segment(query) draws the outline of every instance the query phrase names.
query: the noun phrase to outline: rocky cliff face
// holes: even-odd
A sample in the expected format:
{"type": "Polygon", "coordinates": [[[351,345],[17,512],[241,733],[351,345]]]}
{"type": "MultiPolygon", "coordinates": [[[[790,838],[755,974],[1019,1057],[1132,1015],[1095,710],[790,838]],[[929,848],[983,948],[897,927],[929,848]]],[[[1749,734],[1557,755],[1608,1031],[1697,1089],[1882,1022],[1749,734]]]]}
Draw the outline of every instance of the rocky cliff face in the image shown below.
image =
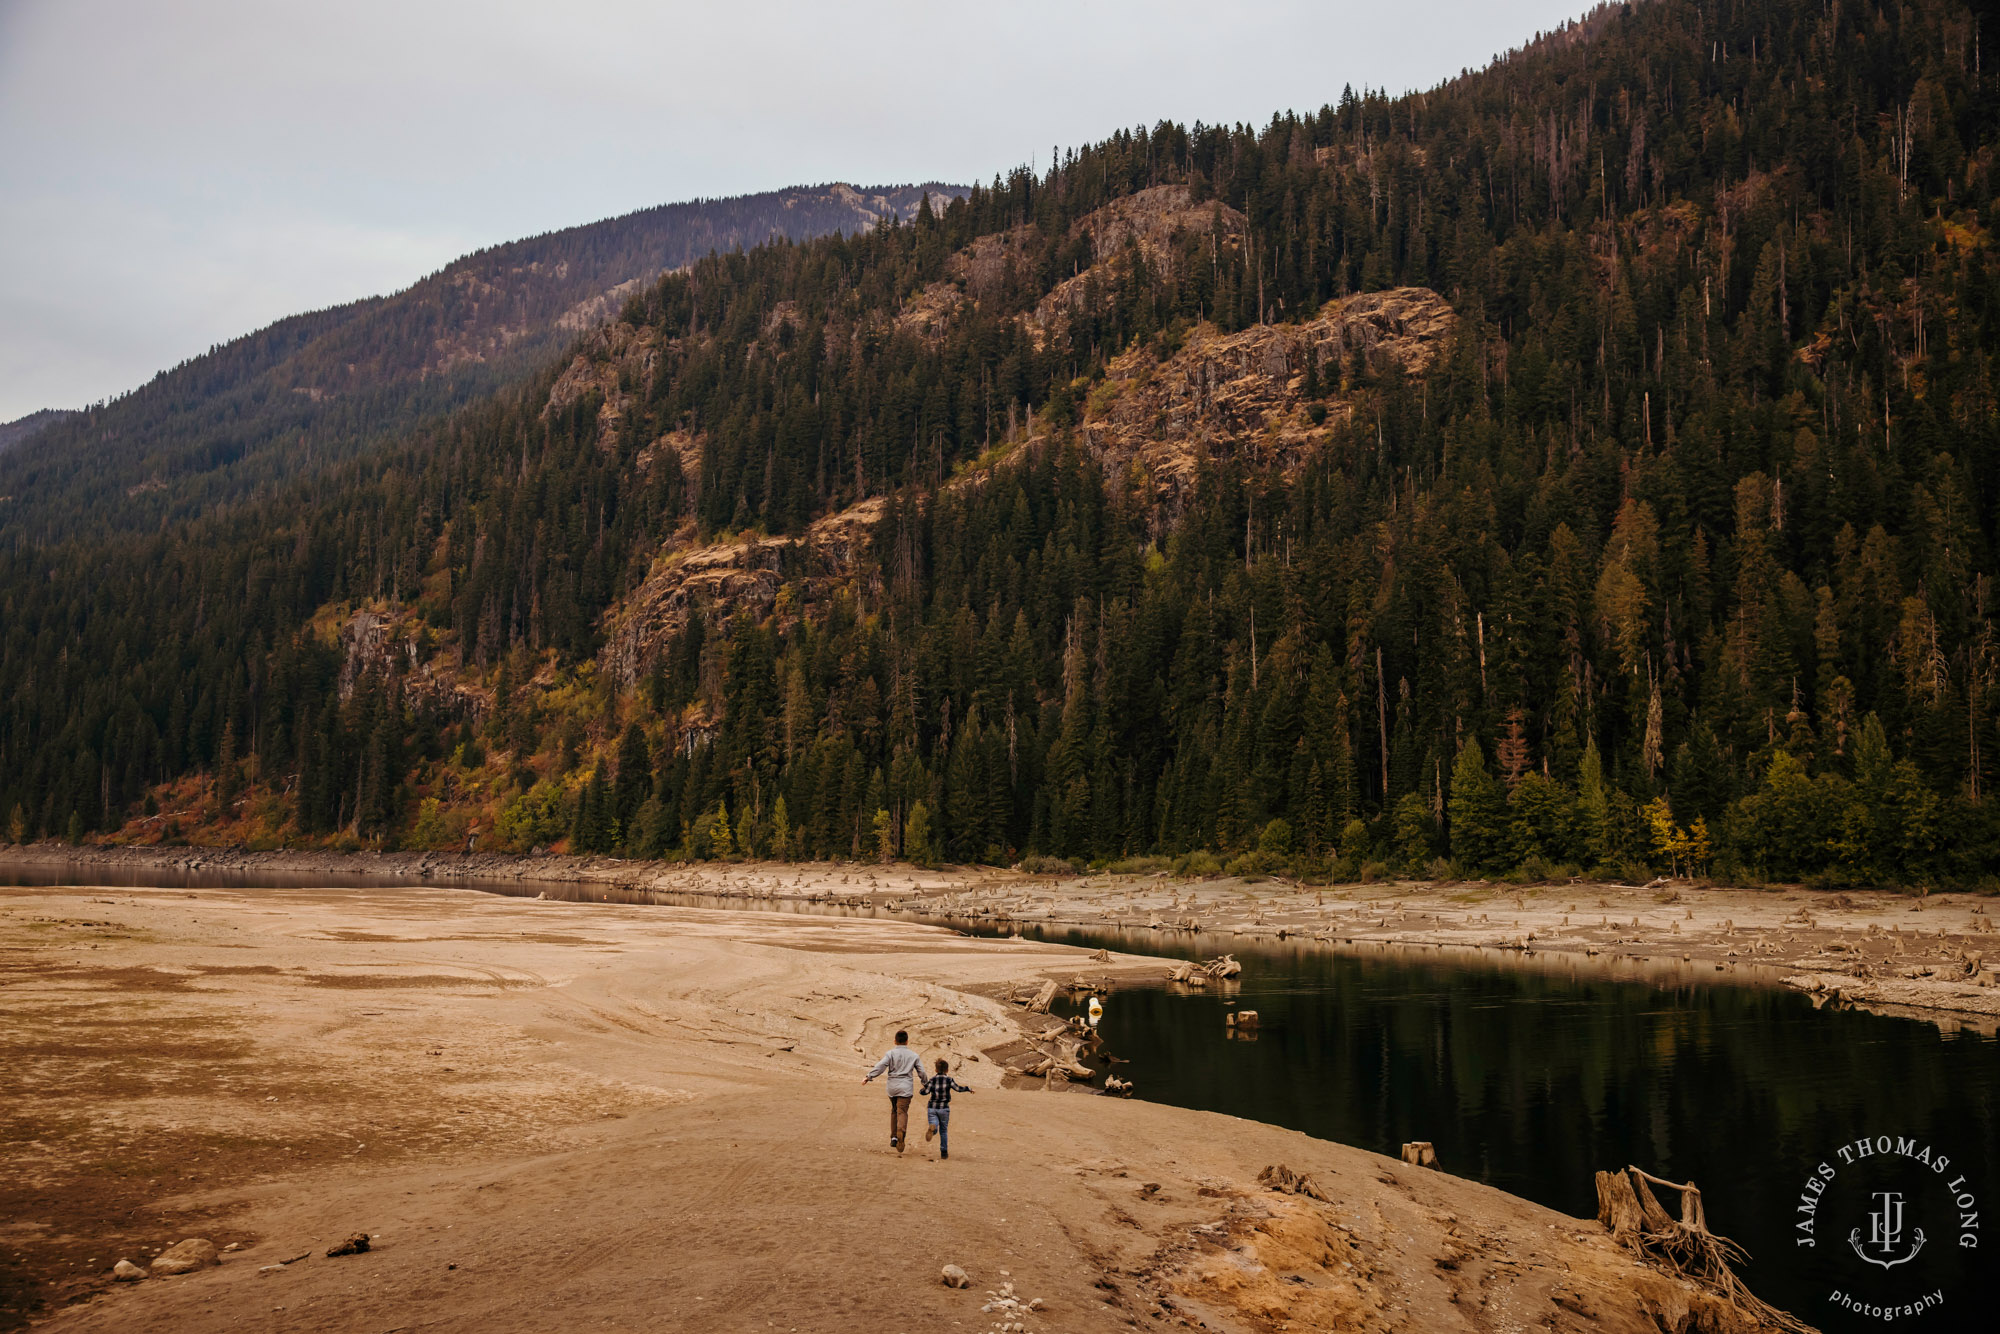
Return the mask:
{"type": "Polygon", "coordinates": [[[1157,499],[1170,504],[1186,489],[1203,460],[1246,456],[1261,465],[1296,469],[1326,437],[1328,428],[1352,415],[1359,382],[1394,367],[1411,376],[1422,376],[1441,358],[1458,321],[1447,301],[1426,288],[1401,288],[1349,297],[1328,304],[1314,319],[1295,325],[1258,325],[1231,335],[1200,325],[1177,351],[1161,361],[1148,347],[1135,347],[1114,361],[1079,433],[1109,468],[1137,463],[1149,476],[1157,499]],[[1309,401],[1305,393],[1307,364],[1332,392],[1309,401]],[[1324,420],[1315,426],[1308,412],[1315,401],[1327,408],[1324,420]]]}
{"type": "Polygon", "coordinates": [[[541,414],[544,421],[592,393],[600,396],[598,419],[600,447],[611,448],[615,434],[636,396],[646,393],[659,369],[662,349],[658,331],[621,322],[601,327],[584,342],[552,386],[541,414]]]}
{"type": "Polygon", "coordinates": [[[851,587],[863,567],[874,529],[886,511],[886,501],[878,496],[815,522],[799,538],[747,535],[723,542],[674,548],[658,558],[641,586],[608,619],[603,665],[622,684],[629,685],[643,674],[698,607],[710,622],[719,626],[740,613],[759,619],[776,613],[786,623],[811,614],[836,592],[851,587]]]}

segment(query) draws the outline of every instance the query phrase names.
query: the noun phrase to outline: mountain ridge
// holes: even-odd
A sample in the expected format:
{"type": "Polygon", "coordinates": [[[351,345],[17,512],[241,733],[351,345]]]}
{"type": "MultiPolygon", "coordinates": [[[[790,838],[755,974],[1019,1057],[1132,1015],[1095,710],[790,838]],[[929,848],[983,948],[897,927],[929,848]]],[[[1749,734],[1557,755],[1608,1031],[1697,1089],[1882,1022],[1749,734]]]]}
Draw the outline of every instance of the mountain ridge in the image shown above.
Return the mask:
{"type": "Polygon", "coordinates": [[[24,442],[40,432],[74,415],[74,410],[60,409],[42,409],[5,423],[0,423],[0,453],[24,442]]]}
{"type": "Polygon", "coordinates": [[[837,182],[750,195],[672,203],[481,248],[392,293],[292,315],[191,357],[124,395],[26,431],[0,461],[0,493],[14,497],[0,512],[0,534],[44,541],[87,524],[100,528],[157,526],[325,465],[501,388],[611,316],[622,301],[661,273],[716,251],[871,227],[893,214],[914,212],[926,192],[948,199],[963,188],[941,184],[858,188],[837,182]]]}

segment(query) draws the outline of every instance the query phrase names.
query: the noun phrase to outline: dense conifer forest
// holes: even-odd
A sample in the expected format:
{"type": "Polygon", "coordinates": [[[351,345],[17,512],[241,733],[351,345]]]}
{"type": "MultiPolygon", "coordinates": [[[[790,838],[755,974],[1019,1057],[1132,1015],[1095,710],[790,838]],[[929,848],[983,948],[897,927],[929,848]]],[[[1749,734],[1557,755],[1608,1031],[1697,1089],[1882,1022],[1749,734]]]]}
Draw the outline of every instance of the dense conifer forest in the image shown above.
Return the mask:
{"type": "Polygon", "coordinates": [[[1991,884],[2000,860],[1993,539],[2000,488],[2000,274],[1993,255],[1996,92],[1973,11],[1945,0],[1654,0],[1615,7],[1424,94],[1355,93],[1261,127],[1160,125],[1123,132],[866,233],[710,257],[638,294],[615,327],[442,423],[245,504],[141,534],[16,544],[0,556],[0,805],[7,836],[564,849],[652,856],[1119,862],[1348,878],[1386,874],[1708,874],[1820,883],[1991,884]],[[1352,293],[1432,288],[1457,315],[1447,346],[1421,374],[1361,347],[1280,372],[1308,449],[1263,448],[1278,425],[1209,449],[1177,488],[1094,448],[1091,430],[1125,387],[1204,337],[1299,323],[1352,293]],[[701,601],[630,634],[690,552],[773,551],[775,593],[701,601]],[[1214,220],[1146,246],[1093,224],[1107,207],[1167,185],[1214,220]],[[867,502],[858,549],[828,555],[816,534],[867,502]],[[912,318],[940,290],[957,302],[939,320],[912,318]]]}

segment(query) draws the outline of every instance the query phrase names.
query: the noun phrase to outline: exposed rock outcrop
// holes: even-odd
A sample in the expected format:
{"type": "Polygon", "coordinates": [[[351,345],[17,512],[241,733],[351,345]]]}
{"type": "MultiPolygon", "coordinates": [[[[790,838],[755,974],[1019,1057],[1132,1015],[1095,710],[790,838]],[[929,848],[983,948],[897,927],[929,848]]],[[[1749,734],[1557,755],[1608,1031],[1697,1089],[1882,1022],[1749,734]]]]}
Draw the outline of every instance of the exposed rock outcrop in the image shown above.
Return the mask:
{"type": "Polygon", "coordinates": [[[782,619],[796,618],[851,580],[862,568],[874,527],[885,511],[886,502],[878,496],[821,519],[798,537],[749,535],[700,547],[672,549],[657,560],[642,585],[608,618],[604,665],[622,683],[629,685],[645,672],[673,635],[685,627],[691,612],[699,607],[710,625],[719,625],[743,611],[758,619],[778,611],[782,619]],[[788,593],[780,607],[781,589],[788,593]]]}
{"type": "Polygon", "coordinates": [[[1306,365],[1311,358],[1322,382],[1338,385],[1344,368],[1359,358],[1369,373],[1378,375],[1392,364],[1408,375],[1423,375],[1437,363],[1457,325],[1457,316],[1442,296],[1426,288],[1399,288],[1330,301],[1313,320],[1294,325],[1258,325],[1232,334],[1200,325],[1164,363],[1146,346],[1134,347],[1114,360],[1080,433],[1109,468],[1136,462],[1146,470],[1159,500],[1172,500],[1188,487],[1203,460],[1242,457],[1264,465],[1296,468],[1325,436],[1325,427],[1351,417],[1353,396],[1336,393],[1326,398],[1327,422],[1314,427],[1303,391],[1306,365]]]}
{"type": "Polygon", "coordinates": [[[541,415],[544,422],[594,392],[601,397],[597,416],[599,446],[609,449],[615,441],[617,430],[637,395],[643,395],[660,369],[663,344],[657,329],[620,322],[603,326],[578,351],[553,384],[541,415]]]}
{"type": "Polygon", "coordinates": [[[463,684],[453,661],[430,643],[431,630],[408,608],[373,602],[356,609],[334,631],[343,654],[338,683],[341,697],[348,697],[365,674],[397,677],[406,699],[439,707],[449,712],[482,713],[490,703],[484,694],[463,684]]]}
{"type": "Polygon", "coordinates": [[[1214,201],[1195,203],[1188,186],[1173,185],[1154,187],[1114,201],[1076,221],[1071,236],[1089,235],[1094,262],[1056,285],[1035,307],[1031,330],[1041,342],[1067,337],[1070,316],[1087,303],[1093,290],[1104,292],[1122,278],[1130,247],[1135,247],[1149,268],[1171,274],[1177,257],[1177,243],[1188,237],[1209,237],[1226,252],[1238,245],[1248,221],[1240,212],[1214,201]]]}

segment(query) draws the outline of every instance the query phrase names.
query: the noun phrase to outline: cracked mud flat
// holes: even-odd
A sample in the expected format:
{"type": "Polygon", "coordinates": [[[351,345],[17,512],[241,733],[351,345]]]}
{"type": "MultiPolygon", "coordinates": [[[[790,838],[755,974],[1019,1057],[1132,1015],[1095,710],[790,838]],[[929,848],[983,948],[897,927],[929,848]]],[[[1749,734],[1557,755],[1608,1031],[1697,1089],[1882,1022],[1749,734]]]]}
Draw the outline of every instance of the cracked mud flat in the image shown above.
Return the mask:
{"type": "MultiPolygon", "coordinates": [[[[988,1329],[1018,1319],[1032,1332],[1141,1328],[1597,1329],[1738,1328],[1727,1311],[1619,1253],[1599,1229],[1480,1185],[1268,1126],[1153,1104],[1003,1088],[991,1052],[1019,1038],[1015,1012],[968,990],[1079,971],[1083,952],[1022,941],[970,940],[910,923],[733,911],[540,902],[452,889],[0,889],[0,1322],[45,1321],[52,1330],[712,1329],[846,1331],[988,1329]],[[953,1055],[976,1093],[958,1097],[950,1162],[918,1143],[901,1159],[887,1147],[882,1093],[858,1076],[902,1024],[927,1052],[953,1055]],[[113,1286],[107,1272],[190,1235],[238,1248],[194,1275],[113,1286]],[[1331,1202],[1269,1192],[1256,1178],[1272,1162],[1315,1175],[1331,1202]],[[356,1230],[377,1238],[370,1253],[329,1260],[324,1250],[356,1230]],[[984,1310],[1006,1282],[1031,1311],[984,1310]],[[968,1291],[937,1282],[945,1263],[970,1271],[968,1291]]],[[[1157,962],[1117,957],[1090,971],[1157,970],[1157,962]]]]}

